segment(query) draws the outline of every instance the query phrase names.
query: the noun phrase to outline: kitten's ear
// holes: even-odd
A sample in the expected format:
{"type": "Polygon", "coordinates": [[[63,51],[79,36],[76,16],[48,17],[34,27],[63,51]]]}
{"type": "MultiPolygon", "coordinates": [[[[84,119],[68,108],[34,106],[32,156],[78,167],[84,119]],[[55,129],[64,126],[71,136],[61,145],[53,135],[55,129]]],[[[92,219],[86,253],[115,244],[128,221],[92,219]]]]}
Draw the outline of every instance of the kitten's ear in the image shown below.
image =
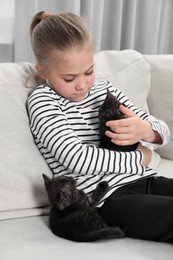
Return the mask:
{"type": "Polygon", "coordinates": [[[109,89],[107,89],[107,99],[112,100],[114,100],[114,103],[117,107],[118,109],[120,104],[121,104],[117,99],[117,97],[113,95],[109,89]]]}
{"type": "Polygon", "coordinates": [[[109,89],[107,89],[107,98],[112,100],[113,99],[117,101],[119,104],[119,100],[118,102],[116,96],[113,95],[109,89]]]}
{"type": "Polygon", "coordinates": [[[107,89],[107,96],[108,98],[112,97],[112,94],[108,88],[107,89]]]}
{"type": "Polygon", "coordinates": [[[52,182],[52,181],[47,175],[43,174],[42,175],[45,185],[45,186],[47,190],[50,186],[52,182]]]}

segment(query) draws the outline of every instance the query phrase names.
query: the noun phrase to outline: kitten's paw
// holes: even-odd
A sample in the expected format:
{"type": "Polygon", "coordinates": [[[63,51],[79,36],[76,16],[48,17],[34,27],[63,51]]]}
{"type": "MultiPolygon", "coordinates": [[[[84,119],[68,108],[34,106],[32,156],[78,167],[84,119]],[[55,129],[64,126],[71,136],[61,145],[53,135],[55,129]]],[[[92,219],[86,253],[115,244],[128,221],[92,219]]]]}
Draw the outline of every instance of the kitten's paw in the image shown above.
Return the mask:
{"type": "Polygon", "coordinates": [[[124,238],[125,236],[125,234],[122,229],[117,226],[118,227],[110,227],[109,238],[124,238]]]}
{"type": "Polygon", "coordinates": [[[99,188],[106,190],[108,190],[109,186],[108,182],[106,181],[102,181],[98,184],[99,188]]]}

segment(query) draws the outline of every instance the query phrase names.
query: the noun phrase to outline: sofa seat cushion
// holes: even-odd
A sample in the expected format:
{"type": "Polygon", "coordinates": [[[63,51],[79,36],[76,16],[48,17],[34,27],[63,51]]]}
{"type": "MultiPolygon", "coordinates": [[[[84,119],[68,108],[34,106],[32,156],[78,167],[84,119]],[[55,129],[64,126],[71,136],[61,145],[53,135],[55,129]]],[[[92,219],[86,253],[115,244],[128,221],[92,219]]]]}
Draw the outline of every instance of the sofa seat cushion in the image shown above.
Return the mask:
{"type": "Polygon", "coordinates": [[[89,243],[77,243],[60,238],[54,235],[50,230],[48,226],[48,217],[38,216],[39,217],[34,217],[18,219],[14,219],[0,222],[0,229],[1,233],[0,240],[0,259],[5,260],[17,259],[18,260],[30,260],[67,259],[74,260],[78,259],[87,260],[93,260],[97,259],[102,260],[108,259],[135,260],[152,260],[157,259],[168,260],[172,260],[173,252],[173,245],[166,243],[158,243],[156,242],[139,240],[127,238],[119,239],[105,240],[89,243]]]}

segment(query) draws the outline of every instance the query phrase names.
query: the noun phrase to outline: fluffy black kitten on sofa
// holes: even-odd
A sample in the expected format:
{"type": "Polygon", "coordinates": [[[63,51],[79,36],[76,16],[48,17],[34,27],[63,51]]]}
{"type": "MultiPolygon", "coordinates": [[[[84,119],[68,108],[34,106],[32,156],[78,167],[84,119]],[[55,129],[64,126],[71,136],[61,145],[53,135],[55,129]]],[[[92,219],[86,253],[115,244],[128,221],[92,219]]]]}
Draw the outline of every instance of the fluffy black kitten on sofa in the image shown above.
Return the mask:
{"type": "Polygon", "coordinates": [[[100,139],[100,146],[101,148],[105,148],[110,150],[119,151],[131,151],[136,150],[138,143],[137,143],[130,145],[123,146],[117,145],[111,142],[111,139],[105,135],[105,131],[107,130],[111,131],[111,129],[110,128],[106,126],[106,122],[112,120],[124,119],[126,117],[125,116],[119,109],[120,104],[121,104],[113,94],[107,89],[107,95],[104,102],[103,103],[100,107],[99,110],[99,119],[100,139]]]}
{"type": "Polygon", "coordinates": [[[76,180],[72,177],[59,176],[51,179],[44,174],[43,173],[43,177],[48,196],[52,207],[51,207],[49,223],[51,231],[56,235],[70,240],[81,242],[87,242],[94,241],[99,239],[114,238],[120,238],[124,237],[123,231],[118,227],[110,227],[106,224],[102,218],[97,212],[95,207],[99,202],[109,188],[108,183],[104,181],[99,183],[96,189],[93,193],[90,201],[86,194],[83,191],[76,188],[76,180]]]}

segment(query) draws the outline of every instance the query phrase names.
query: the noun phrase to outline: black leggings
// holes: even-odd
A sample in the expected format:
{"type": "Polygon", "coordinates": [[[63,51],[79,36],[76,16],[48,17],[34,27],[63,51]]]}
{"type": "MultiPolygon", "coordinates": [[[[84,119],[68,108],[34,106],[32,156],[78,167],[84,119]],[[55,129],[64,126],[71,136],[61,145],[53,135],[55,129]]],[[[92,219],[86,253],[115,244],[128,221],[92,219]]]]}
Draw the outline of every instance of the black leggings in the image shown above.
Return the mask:
{"type": "Polygon", "coordinates": [[[97,209],[99,213],[108,224],[112,226],[120,226],[124,230],[127,237],[164,242],[167,241],[173,242],[173,179],[170,179],[162,177],[151,177],[146,179],[135,182],[137,183],[130,184],[120,188],[111,195],[101,208],[97,209]]]}

